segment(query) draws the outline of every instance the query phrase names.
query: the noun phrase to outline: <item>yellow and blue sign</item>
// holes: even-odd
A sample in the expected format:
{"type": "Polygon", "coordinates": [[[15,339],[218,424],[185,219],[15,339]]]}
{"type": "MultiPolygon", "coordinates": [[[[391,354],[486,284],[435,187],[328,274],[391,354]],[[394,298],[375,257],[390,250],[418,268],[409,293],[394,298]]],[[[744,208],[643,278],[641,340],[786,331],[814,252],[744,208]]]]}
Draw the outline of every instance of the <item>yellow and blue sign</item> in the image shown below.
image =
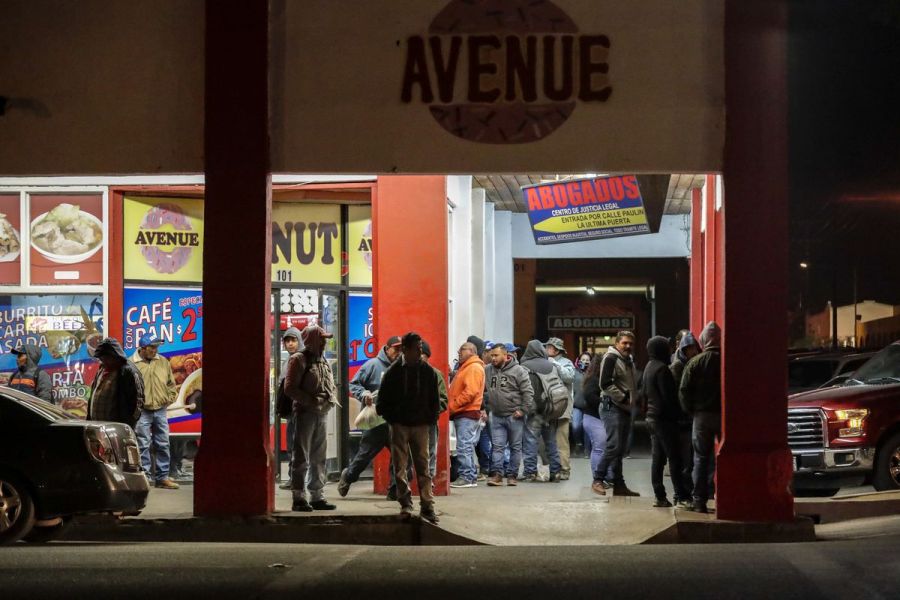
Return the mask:
{"type": "Polygon", "coordinates": [[[603,177],[545,183],[521,188],[528,211],[535,242],[540,245],[600,239],[651,233],[644,208],[639,186],[635,175],[603,177]]]}

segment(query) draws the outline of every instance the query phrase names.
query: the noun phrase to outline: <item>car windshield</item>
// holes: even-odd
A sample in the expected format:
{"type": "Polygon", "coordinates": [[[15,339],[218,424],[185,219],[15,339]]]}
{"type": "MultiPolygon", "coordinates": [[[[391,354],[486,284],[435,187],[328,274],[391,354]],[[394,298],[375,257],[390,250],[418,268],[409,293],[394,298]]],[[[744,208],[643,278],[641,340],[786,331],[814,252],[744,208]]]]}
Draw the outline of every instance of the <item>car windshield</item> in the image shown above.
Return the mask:
{"type": "Polygon", "coordinates": [[[60,421],[77,419],[76,417],[54,405],[39,399],[20,391],[3,386],[0,389],[4,395],[10,398],[50,421],[60,421]]]}
{"type": "Polygon", "coordinates": [[[832,360],[799,360],[789,363],[788,370],[789,389],[816,388],[833,377],[836,361],[832,360]]]}
{"type": "Polygon", "coordinates": [[[896,380],[900,383],[900,343],[895,343],[885,348],[874,356],[865,364],[856,371],[852,376],[853,380],[863,383],[872,383],[882,381],[896,380]]]}

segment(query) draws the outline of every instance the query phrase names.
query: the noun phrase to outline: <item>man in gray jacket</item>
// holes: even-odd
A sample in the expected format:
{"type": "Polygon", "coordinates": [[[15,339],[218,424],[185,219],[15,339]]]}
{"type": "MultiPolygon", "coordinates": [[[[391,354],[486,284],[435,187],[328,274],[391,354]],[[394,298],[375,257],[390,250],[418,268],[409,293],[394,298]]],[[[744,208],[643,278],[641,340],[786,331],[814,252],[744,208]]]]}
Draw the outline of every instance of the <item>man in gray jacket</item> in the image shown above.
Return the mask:
{"type": "Polygon", "coordinates": [[[510,460],[505,472],[508,485],[517,485],[518,472],[522,457],[522,445],[526,415],[530,414],[534,408],[533,389],[528,373],[506,349],[503,344],[495,344],[491,351],[491,364],[487,367],[485,376],[491,410],[490,421],[492,448],[490,475],[487,486],[502,486],[504,455],[506,448],[510,447],[510,460]]]}
{"type": "Polygon", "coordinates": [[[569,439],[572,414],[574,402],[574,383],[577,369],[568,357],[562,339],[552,336],[544,345],[550,360],[556,367],[558,375],[569,392],[569,402],[563,416],[557,421],[556,440],[561,468],[559,474],[559,480],[569,480],[571,471],[570,462],[570,444],[569,439]]]}
{"type": "Polygon", "coordinates": [[[636,400],[636,385],[632,355],[636,337],[631,331],[620,331],[616,337],[615,345],[609,348],[601,363],[599,382],[602,395],[601,400],[600,413],[607,435],[607,441],[605,453],[594,474],[594,480],[607,489],[612,488],[614,495],[629,496],[638,496],[639,494],[628,489],[625,483],[622,470],[622,460],[630,426],[632,405],[636,400]]]}
{"type": "Polygon", "coordinates": [[[12,349],[11,353],[16,355],[17,370],[12,373],[7,384],[11,388],[31,394],[47,402],[52,403],[51,391],[52,387],[50,375],[38,367],[42,354],[42,350],[34,344],[25,344],[24,346],[12,349]]]}
{"type": "MultiPolygon", "coordinates": [[[[361,407],[370,406],[375,402],[384,374],[388,368],[400,354],[401,338],[393,335],[376,356],[365,363],[354,376],[349,385],[351,395],[360,402],[361,407]]],[[[359,480],[361,474],[384,448],[390,449],[390,438],[389,425],[385,422],[371,429],[363,431],[358,450],[348,467],[342,471],[338,485],[338,493],[344,498],[349,492],[351,484],[359,480]]],[[[396,485],[392,460],[391,465],[388,499],[396,501],[396,485]]]]}
{"type": "MultiPolygon", "coordinates": [[[[283,383],[286,377],[288,366],[291,356],[303,350],[300,331],[295,327],[288,327],[282,337],[283,349],[287,352],[288,356],[281,366],[279,378],[279,387],[283,383]]],[[[292,489],[290,474],[292,472],[293,460],[293,446],[296,428],[294,416],[293,413],[288,420],[286,431],[286,445],[290,457],[288,471],[289,477],[279,487],[286,490],[292,489]]]]}

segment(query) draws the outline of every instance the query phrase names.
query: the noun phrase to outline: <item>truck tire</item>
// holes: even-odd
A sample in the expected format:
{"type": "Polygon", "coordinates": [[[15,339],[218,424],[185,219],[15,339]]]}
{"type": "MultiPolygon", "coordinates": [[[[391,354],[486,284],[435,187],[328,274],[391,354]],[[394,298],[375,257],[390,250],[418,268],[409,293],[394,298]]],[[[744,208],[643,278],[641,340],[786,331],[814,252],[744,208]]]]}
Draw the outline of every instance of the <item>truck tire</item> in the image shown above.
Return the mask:
{"type": "Polygon", "coordinates": [[[876,490],[880,491],[900,489],[900,432],[893,435],[882,444],[879,449],[875,465],[875,471],[873,477],[873,485],[876,490]]]}
{"type": "Polygon", "coordinates": [[[31,493],[19,479],[0,473],[0,545],[12,544],[19,540],[30,532],[35,522],[35,509],[31,493]]]}

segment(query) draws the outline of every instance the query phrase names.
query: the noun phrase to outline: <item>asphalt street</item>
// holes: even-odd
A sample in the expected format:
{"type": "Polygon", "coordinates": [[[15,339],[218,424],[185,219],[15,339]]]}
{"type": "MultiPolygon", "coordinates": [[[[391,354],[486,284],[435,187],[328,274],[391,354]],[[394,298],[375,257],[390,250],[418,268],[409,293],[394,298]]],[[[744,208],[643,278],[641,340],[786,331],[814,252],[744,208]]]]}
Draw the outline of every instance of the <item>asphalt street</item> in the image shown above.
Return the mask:
{"type": "Polygon", "coordinates": [[[897,598],[900,587],[900,534],[847,541],[797,544],[565,547],[425,547],[321,546],[273,544],[199,544],[169,543],[51,544],[43,547],[20,545],[0,549],[0,597],[5,599],[106,598],[262,598],[281,599],[298,594],[322,599],[363,598],[367,600],[407,598],[451,599],[484,597],[489,594],[518,599],[596,598],[789,599],[897,598]]]}

